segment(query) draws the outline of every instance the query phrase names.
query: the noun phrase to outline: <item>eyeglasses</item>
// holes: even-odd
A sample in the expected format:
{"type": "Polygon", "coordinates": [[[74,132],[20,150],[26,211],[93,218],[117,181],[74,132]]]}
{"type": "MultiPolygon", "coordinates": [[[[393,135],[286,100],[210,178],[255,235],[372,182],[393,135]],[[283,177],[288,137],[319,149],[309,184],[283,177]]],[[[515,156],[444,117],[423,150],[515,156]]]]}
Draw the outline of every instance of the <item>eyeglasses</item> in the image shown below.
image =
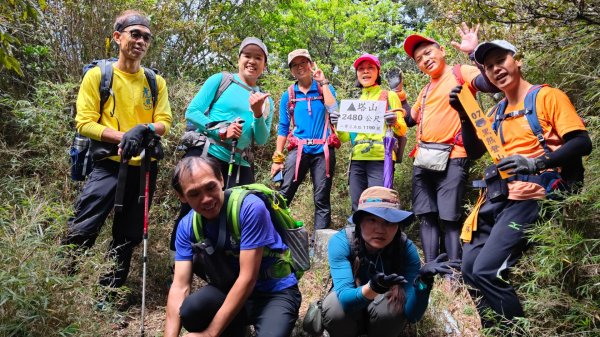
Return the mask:
{"type": "Polygon", "coordinates": [[[126,30],[121,33],[129,33],[132,39],[137,40],[135,41],[142,39],[145,41],[143,42],[149,43],[152,41],[153,37],[153,35],[149,33],[142,33],[141,31],[137,30],[130,30],[128,31],[126,30]]]}
{"type": "Polygon", "coordinates": [[[300,66],[304,67],[310,62],[308,61],[302,61],[302,62],[291,64],[290,67],[292,69],[296,69],[300,66]]]}

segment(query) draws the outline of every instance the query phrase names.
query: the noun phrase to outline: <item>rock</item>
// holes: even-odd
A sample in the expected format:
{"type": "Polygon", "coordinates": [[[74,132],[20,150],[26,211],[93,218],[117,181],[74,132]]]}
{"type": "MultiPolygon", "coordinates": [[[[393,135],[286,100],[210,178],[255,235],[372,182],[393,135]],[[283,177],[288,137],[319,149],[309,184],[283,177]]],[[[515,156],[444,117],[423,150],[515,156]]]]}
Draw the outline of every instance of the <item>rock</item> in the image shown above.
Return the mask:
{"type": "Polygon", "coordinates": [[[332,236],[338,232],[337,230],[329,229],[319,229],[321,230],[316,230],[315,235],[314,248],[314,253],[312,257],[312,261],[314,265],[319,266],[317,265],[327,264],[327,244],[331,236],[332,236]]]}

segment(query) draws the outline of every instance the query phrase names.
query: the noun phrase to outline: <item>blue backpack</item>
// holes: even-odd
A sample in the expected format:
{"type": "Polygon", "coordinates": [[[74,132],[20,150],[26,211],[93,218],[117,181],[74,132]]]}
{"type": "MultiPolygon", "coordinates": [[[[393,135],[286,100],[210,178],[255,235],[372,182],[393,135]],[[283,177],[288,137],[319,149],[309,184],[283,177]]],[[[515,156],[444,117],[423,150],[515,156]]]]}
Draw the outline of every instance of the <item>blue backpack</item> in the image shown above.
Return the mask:
{"type": "MultiPolygon", "coordinates": [[[[71,147],[69,152],[71,160],[71,178],[75,181],[84,181],[93,168],[93,162],[90,149],[91,144],[91,140],[87,137],[75,132],[71,147]]],[[[101,77],[99,89],[100,97],[100,113],[102,115],[103,107],[110,97],[114,95],[112,90],[113,70],[113,63],[117,61],[116,57],[108,59],[95,60],[83,67],[83,75],[95,67],[100,67],[101,73],[101,77]]],[[[145,75],[151,91],[153,107],[155,108],[158,94],[156,78],[157,71],[154,69],[143,67],[145,75]]],[[[110,115],[114,115],[114,108],[110,115]]]]}
{"type": "MultiPolygon", "coordinates": [[[[524,109],[507,113],[505,113],[508,103],[505,97],[489,112],[488,117],[495,115],[492,125],[493,129],[499,136],[503,145],[505,142],[502,129],[502,123],[505,119],[514,117],[523,116],[526,118],[532,132],[535,136],[546,154],[550,154],[552,151],[548,146],[544,137],[542,128],[539,121],[536,110],[536,99],[540,89],[549,85],[544,84],[542,85],[534,85],[528,92],[524,101],[524,109]]],[[[568,166],[563,167],[560,174],[558,171],[546,171],[538,175],[528,175],[518,174],[508,179],[531,182],[538,184],[545,188],[547,194],[557,190],[571,190],[570,183],[582,182],[584,168],[580,158],[579,161],[568,166]]]]}

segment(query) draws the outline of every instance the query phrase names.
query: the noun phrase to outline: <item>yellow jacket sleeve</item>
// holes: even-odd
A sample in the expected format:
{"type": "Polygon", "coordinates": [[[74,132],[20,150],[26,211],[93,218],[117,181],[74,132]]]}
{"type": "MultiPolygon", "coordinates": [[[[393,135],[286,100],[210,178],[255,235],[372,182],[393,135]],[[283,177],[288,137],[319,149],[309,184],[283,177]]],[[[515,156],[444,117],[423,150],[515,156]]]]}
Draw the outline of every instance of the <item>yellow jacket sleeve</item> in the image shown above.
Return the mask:
{"type": "Polygon", "coordinates": [[[79,133],[92,139],[97,140],[101,140],[101,136],[106,126],[100,124],[100,94],[99,89],[100,85],[101,73],[99,67],[94,67],[86,73],[82,81],[77,98],[76,105],[77,113],[75,118],[76,122],[76,127],[79,133]]]}

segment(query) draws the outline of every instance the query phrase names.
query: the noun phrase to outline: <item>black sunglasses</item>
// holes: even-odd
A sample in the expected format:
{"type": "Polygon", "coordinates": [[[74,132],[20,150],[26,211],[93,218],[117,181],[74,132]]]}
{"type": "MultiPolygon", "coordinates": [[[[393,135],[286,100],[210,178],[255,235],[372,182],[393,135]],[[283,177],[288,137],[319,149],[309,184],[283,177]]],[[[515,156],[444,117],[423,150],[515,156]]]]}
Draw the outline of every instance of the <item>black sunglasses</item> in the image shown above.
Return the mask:
{"type": "Polygon", "coordinates": [[[142,33],[141,31],[137,30],[128,30],[130,31],[124,30],[123,33],[129,33],[132,39],[136,40],[143,39],[146,43],[150,43],[152,41],[153,37],[153,35],[149,33],[142,33]]]}

